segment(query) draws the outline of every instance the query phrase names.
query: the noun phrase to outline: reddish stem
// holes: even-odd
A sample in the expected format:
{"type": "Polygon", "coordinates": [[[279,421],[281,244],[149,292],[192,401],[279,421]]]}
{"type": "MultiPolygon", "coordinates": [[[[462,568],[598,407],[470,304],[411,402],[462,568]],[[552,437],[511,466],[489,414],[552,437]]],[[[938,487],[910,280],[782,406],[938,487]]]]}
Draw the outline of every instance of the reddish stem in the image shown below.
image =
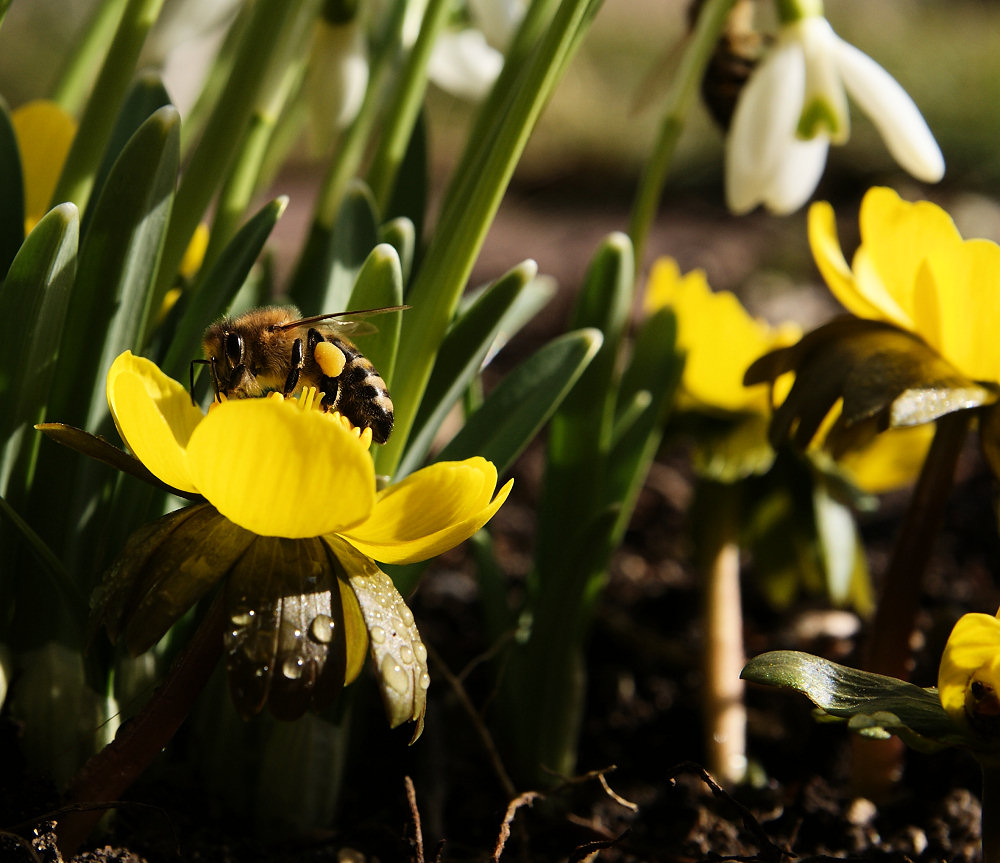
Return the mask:
{"type": "MultiPolygon", "coordinates": [[[[115,801],[149,765],[174,735],[208,681],[222,652],[223,603],[220,592],[193,637],[172,665],[166,677],[139,714],[122,725],[113,741],[89,759],[69,784],[64,796],[66,805],[85,804],[89,807],[96,803],[115,801]]],[[[72,812],[62,817],[57,829],[59,849],[67,857],[71,856],[87,837],[106,809],[102,807],[72,812]]]]}

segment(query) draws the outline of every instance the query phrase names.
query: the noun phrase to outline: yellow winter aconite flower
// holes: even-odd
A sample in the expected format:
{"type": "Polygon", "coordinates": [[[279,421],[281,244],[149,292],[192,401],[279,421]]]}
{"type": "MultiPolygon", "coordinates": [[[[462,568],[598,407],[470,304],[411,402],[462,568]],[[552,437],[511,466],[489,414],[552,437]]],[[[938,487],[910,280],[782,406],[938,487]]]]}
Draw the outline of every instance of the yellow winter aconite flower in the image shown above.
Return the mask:
{"type": "Polygon", "coordinates": [[[201,494],[227,518],[242,527],[260,535],[302,538],[338,533],[353,545],[387,563],[403,563],[426,559],[466,539],[493,516],[508,494],[510,482],[494,497],[497,476],[495,466],[481,458],[432,465],[377,493],[372,459],[356,435],[320,411],[303,409],[293,399],[229,399],[204,416],[181,384],[162,374],[154,363],[126,352],[115,361],[108,375],[108,399],[118,430],[135,455],[161,480],[182,491],[201,494]]]}
{"type": "Polygon", "coordinates": [[[200,495],[208,501],[169,514],[134,534],[95,594],[95,609],[114,640],[121,633],[133,654],[147,650],[193,604],[221,580],[227,626],[223,635],[232,696],[243,714],[258,713],[266,703],[278,718],[297,718],[307,707],[322,708],[359,673],[366,648],[371,648],[390,724],[413,720],[421,733],[428,684],[427,653],[405,601],[375,562],[406,563],[427,559],[466,540],[489,520],[508,496],[512,480],[498,491],[496,466],[482,458],[433,464],[378,492],[370,451],[371,430],[360,432],[342,417],[317,411],[314,391],[296,400],[280,397],[226,400],[204,415],[181,384],[163,374],[154,363],[126,352],[114,361],[107,379],[108,402],[122,439],[151,473],[183,494],[200,495]]]}
{"type": "Polygon", "coordinates": [[[25,231],[30,231],[47,210],[59,176],[76,132],[76,122],[57,104],[47,100],[36,100],[23,105],[13,111],[11,117],[19,148],[23,175],[25,203],[25,231]]]}
{"type": "Polygon", "coordinates": [[[980,613],[970,613],[962,616],[956,624],[946,644],[939,668],[938,679],[939,696],[943,707],[956,723],[965,728],[994,737],[1000,729],[1000,621],[996,617],[980,613]]]}
{"type": "Polygon", "coordinates": [[[678,328],[678,346],[686,355],[682,384],[684,393],[699,406],[730,412],[767,412],[769,407],[766,387],[746,388],[742,382],[747,368],[754,360],[771,350],[793,343],[802,333],[792,322],[774,328],[749,314],[733,293],[712,291],[702,270],[694,270],[682,276],[676,262],[671,258],[662,258],[655,263],[651,272],[645,302],[647,313],[668,306],[675,310],[678,328]]]}
{"type": "Polygon", "coordinates": [[[876,187],[869,190],[862,201],[859,219],[861,242],[849,266],[839,244],[832,206],[818,201],[809,210],[809,237],[814,257],[827,284],[840,302],[857,317],[888,322],[916,334],[962,373],[977,381],[1000,381],[1000,305],[997,301],[997,287],[1000,283],[1000,245],[984,239],[963,240],[950,216],[941,208],[927,201],[913,203],[902,200],[894,190],[876,187]]]}

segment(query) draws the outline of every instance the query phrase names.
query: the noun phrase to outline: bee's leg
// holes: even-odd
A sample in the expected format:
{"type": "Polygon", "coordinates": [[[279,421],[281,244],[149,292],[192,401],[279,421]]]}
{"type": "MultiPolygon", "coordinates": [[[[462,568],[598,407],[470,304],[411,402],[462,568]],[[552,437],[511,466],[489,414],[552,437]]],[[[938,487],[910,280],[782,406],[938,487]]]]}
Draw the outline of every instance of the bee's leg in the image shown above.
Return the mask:
{"type": "Polygon", "coordinates": [[[290,361],[290,370],[286,379],[282,392],[285,397],[289,396],[294,392],[299,382],[300,373],[304,365],[304,359],[303,344],[301,339],[296,339],[292,346],[290,361]]]}

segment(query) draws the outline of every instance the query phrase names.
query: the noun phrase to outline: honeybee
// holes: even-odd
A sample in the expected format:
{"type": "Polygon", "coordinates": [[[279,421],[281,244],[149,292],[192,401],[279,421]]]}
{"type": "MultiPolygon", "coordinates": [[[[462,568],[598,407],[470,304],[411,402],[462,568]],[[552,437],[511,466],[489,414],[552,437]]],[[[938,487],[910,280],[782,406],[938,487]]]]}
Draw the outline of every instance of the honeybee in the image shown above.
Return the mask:
{"type": "Polygon", "coordinates": [[[333,318],[362,316],[404,310],[404,306],[303,317],[293,306],[273,306],[253,310],[235,318],[225,318],[211,325],[203,336],[204,359],[191,361],[192,393],[194,364],[210,365],[215,397],[250,398],[276,391],[287,397],[309,385],[324,393],[322,408],[327,411],[337,410],[359,428],[371,428],[373,440],[384,444],[392,431],[394,418],[393,405],[385,382],[373,365],[347,337],[347,332],[356,335],[375,331],[371,325],[355,320],[338,321],[333,318]]]}

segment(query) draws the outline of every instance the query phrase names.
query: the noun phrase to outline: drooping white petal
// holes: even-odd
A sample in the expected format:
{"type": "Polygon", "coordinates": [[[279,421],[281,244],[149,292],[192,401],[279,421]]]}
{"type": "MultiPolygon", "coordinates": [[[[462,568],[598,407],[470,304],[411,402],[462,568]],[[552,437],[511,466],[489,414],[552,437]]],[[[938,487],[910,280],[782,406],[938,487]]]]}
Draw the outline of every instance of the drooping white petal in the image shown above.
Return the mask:
{"type": "Polygon", "coordinates": [[[826,164],[829,142],[825,135],[820,135],[808,140],[794,139],[790,142],[770,180],[762,202],[768,210],[777,215],[787,215],[797,210],[807,202],[813,193],[823,173],[826,164]]]}
{"type": "Polygon", "coordinates": [[[524,0],[467,0],[474,24],[481,30],[488,43],[505,52],[512,38],[523,17],[527,4],[524,0]]]}
{"type": "Polygon", "coordinates": [[[805,61],[806,77],[803,110],[798,127],[799,137],[810,138],[823,133],[835,144],[842,144],[849,138],[850,124],[847,98],[836,62],[835,45],[841,41],[824,17],[808,17],[788,27],[801,42],[805,61]]]}
{"type": "Polygon", "coordinates": [[[938,182],[943,176],[945,167],[942,154],[930,130],[915,103],[898,82],[879,64],[863,52],[838,37],[833,49],[840,74],[849,94],[871,119],[882,137],[889,151],[901,166],[916,178],[926,182],[938,182]]]}
{"type": "Polygon", "coordinates": [[[748,212],[768,197],[768,187],[786,152],[794,140],[805,88],[805,63],[800,43],[790,40],[779,40],[777,46],[765,58],[751,76],[738,100],[726,144],[726,196],[729,209],[738,214],[748,212]]]}
{"type": "Polygon", "coordinates": [[[453,95],[470,100],[478,100],[484,97],[498,76],[503,64],[503,55],[488,44],[482,32],[471,28],[455,32],[445,32],[439,36],[432,51],[428,66],[428,74],[433,82],[453,95]]]}

